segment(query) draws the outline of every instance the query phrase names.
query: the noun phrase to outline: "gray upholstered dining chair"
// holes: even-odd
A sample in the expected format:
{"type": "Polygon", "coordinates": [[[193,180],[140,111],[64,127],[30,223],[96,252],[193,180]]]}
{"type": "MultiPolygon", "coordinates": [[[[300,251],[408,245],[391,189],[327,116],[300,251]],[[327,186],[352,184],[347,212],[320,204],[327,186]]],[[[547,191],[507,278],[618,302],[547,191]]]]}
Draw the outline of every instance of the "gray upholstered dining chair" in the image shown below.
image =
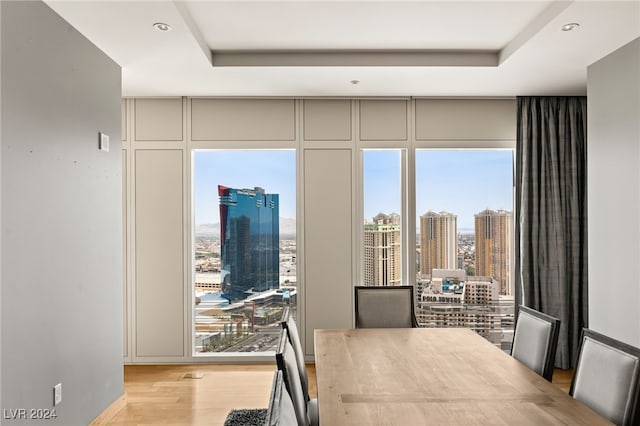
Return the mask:
{"type": "Polygon", "coordinates": [[[298,423],[294,406],[291,398],[286,389],[284,382],[282,371],[279,370],[275,372],[266,417],[265,426],[297,426],[298,423]]]}
{"type": "Polygon", "coordinates": [[[355,328],[417,328],[418,326],[415,314],[413,291],[413,286],[355,286],[355,328]]]}
{"type": "MultiPolygon", "coordinates": [[[[297,366],[304,395],[306,401],[310,401],[308,389],[308,376],[305,362],[304,353],[296,324],[294,319],[290,312],[288,307],[285,307],[283,315],[283,319],[281,323],[282,328],[287,330],[289,341],[293,348],[296,356],[297,366]]],[[[314,404],[318,402],[315,400],[314,404]]]]}
{"type": "Polygon", "coordinates": [[[583,329],[578,356],[569,394],[617,425],[640,425],[640,348],[629,345],[589,329],[583,329]]]}
{"type": "Polygon", "coordinates": [[[295,352],[289,340],[287,330],[283,328],[280,338],[276,354],[276,360],[278,368],[282,372],[286,388],[293,402],[298,423],[299,426],[315,426],[319,425],[318,409],[317,403],[311,403],[305,399],[304,393],[298,369],[295,352]]]}
{"type": "Polygon", "coordinates": [[[516,322],[511,354],[512,356],[549,381],[552,380],[560,324],[560,320],[556,318],[530,308],[523,306],[519,306],[518,317],[516,322]]]}

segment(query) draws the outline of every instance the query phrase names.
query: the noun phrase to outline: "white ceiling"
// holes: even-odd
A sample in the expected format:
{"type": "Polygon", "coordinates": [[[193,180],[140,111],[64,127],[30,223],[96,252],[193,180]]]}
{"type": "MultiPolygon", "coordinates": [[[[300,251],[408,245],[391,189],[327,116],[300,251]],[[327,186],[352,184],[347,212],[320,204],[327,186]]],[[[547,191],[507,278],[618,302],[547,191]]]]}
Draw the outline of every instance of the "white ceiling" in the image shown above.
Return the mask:
{"type": "Polygon", "coordinates": [[[51,7],[123,68],[123,96],[466,96],[565,95],[586,93],[586,67],[616,49],[640,36],[640,1],[594,1],[586,0],[564,1],[364,1],[300,0],[219,1],[215,0],[79,1],[44,0],[51,7]],[[275,61],[286,66],[218,66],[229,61],[275,61]],[[157,32],[152,25],[157,22],[168,23],[173,29],[165,33],[157,32]],[[561,31],[561,25],[575,21],[581,25],[571,32],[561,31]],[[318,62],[335,61],[336,53],[341,66],[317,66],[318,62]],[[364,62],[375,66],[355,66],[364,62]],[[409,60],[420,65],[404,65],[409,60]]]}

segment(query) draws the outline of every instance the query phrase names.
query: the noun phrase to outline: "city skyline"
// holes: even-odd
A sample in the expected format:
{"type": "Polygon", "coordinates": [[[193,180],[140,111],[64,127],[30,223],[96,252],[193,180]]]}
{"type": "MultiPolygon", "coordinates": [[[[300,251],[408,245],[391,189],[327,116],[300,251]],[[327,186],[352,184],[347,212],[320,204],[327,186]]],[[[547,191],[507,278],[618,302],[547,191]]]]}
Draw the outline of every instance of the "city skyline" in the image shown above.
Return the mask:
{"type": "MultiPolygon", "coordinates": [[[[219,231],[230,230],[216,248],[215,243],[201,253],[201,272],[206,264],[216,278],[206,287],[208,281],[200,282],[200,291],[217,291],[230,298],[228,304],[218,306],[222,301],[210,300],[203,296],[199,301],[200,314],[196,319],[196,345],[200,351],[219,351],[234,348],[243,351],[260,351],[272,348],[271,336],[263,326],[270,324],[284,306],[294,307],[297,299],[296,282],[285,281],[286,293],[277,289],[282,286],[277,273],[286,273],[295,266],[295,252],[284,255],[294,259],[283,264],[283,256],[276,256],[281,246],[273,239],[273,267],[259,267],[250,260],[255,249],[263,252],[265,247],[251,247],[249,215],[228,213],[229,220],[222,225],[218,190],[239,191],[251,198],[257,187],[263,188],[265,195],[276,193],[280,211],[271,221],[277,223],[279,218],[296,218],[296,153],[292,150],[253,150],[217,151],[195,151],[193,157],[194,225],[219,223],[219,231]],[[243,304],[245,297],[256,290],[264,295],[243,304]],[[253,280],[258,274],[265,279],[258,282],[253,280]]],[[[471,218],[488,207],[494,209],[512,208],[511,151],[430,151],[416,151],[416,193],[425,195],[416,199],[416,220],[429,211],[446,211],[458,216],[458,231],[465,231],[459,209],[464,206],[471,218]],[[494,200],[503,199],[498,206],[494,200]]],[[[401,179],[401,150],[364,150],[363,189],[364,216],[370,221],[381,212],[386,214],[377,218],[379,223],[364,230],[363,277],[368,285],[398,285],[401,281],[401,231],[394,213],[400,211],[401,179]],[[387,214],[391,223],[385,223],[387,214]]],[[[242,208],[240,200],[230,200],[228,207],[246,209],[256,205],[254,200],[242,208]]],[[[452,258],[459,259],[455,249],[452,258]]]]}

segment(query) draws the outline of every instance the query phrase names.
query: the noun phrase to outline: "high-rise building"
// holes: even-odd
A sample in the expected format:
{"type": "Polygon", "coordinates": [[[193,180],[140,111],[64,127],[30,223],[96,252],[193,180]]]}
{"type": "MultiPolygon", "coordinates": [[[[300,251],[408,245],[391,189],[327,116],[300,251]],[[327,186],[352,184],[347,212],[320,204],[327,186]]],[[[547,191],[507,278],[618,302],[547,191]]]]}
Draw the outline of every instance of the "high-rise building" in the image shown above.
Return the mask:
{"type": "Polygon", "coordinates": [[[401,255],[400,232],[400,218],[398,214],[393,213],[389,215],[381,213],[373,218],[373,222],[364,224],[364,262],[363,275],[364,285],[373,286],[395,286],[401,284],[401,255]]]}
{"type": "Polygon", "coordinates": [[[464,303],[470,305],[488,305],[497,303],[499,301],[500,283],[491,277],[472,276],[466,278],[463,294],[464,303]]]}
{"type": "Polygon", "coordinates": [[[441,269],[433,269],[431,276],[431,280],[428,286],[423,290],[416,307],[416,316],[420,325],[424,327],[457,327],[470,328],[495,344],[505,348],[510,346],[512,340],[513,320],[513,297],[500,295],[500,283],[492,277],[474,276],[467,276],[464,269],[449,270],[441,269]]]}
{"type": "Polygon", "coordinates": [[[475,215],[475,249],[476,263],[475,275],[492,277],[500,283],[500,293],[504,295],[512,294],[511,268],[513,224],[512,213],[502,210],[496,211],[487,209],[475,215]]]}
{"type": "Polygon", "coordinates": [[[233,300],[246,298],[249,291],[259,292],[279,288],[279,194],[266,194],[264,189],[257,187],[253,189],[234,189],[219,185],[218,190],[220,203],[221,285],[222,292],[233,300]]]}
{"type": "Polygon", "coordinates": [[[420,268],[421,274],[431,275],[433,269],[456,269],[457,265],[457,216],[453,214],[443,211],[439,213],[430,211],[420,217],[420,243],[421,247],[420,268]]]}

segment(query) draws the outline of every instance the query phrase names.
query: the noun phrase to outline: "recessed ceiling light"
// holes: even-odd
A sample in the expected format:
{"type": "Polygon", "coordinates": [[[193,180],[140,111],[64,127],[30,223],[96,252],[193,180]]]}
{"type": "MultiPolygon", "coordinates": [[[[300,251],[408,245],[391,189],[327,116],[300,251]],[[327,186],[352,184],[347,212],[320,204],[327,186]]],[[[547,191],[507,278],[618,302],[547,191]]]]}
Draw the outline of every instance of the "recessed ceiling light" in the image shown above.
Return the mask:
{"type": "Polygon", "coordinates": [[[166,32],[171,30],[171,26],[165,23],[154,23],[153,26],[156,30],[163,32],[166,32]]]}
{"type": "Polygon", "coordinates": [[[571,31],[576,28],[580,26],[579,25],[578,23],[569,23],[567,24],[566,24],[561,27],[562,31],[571,31]]]}
{"type": "Polygon", "coordinates": [[[349,82],[353,85],[357,85],[360,81],[358,80],[354,80],[356,79],[352,80],[349,82]]]}

